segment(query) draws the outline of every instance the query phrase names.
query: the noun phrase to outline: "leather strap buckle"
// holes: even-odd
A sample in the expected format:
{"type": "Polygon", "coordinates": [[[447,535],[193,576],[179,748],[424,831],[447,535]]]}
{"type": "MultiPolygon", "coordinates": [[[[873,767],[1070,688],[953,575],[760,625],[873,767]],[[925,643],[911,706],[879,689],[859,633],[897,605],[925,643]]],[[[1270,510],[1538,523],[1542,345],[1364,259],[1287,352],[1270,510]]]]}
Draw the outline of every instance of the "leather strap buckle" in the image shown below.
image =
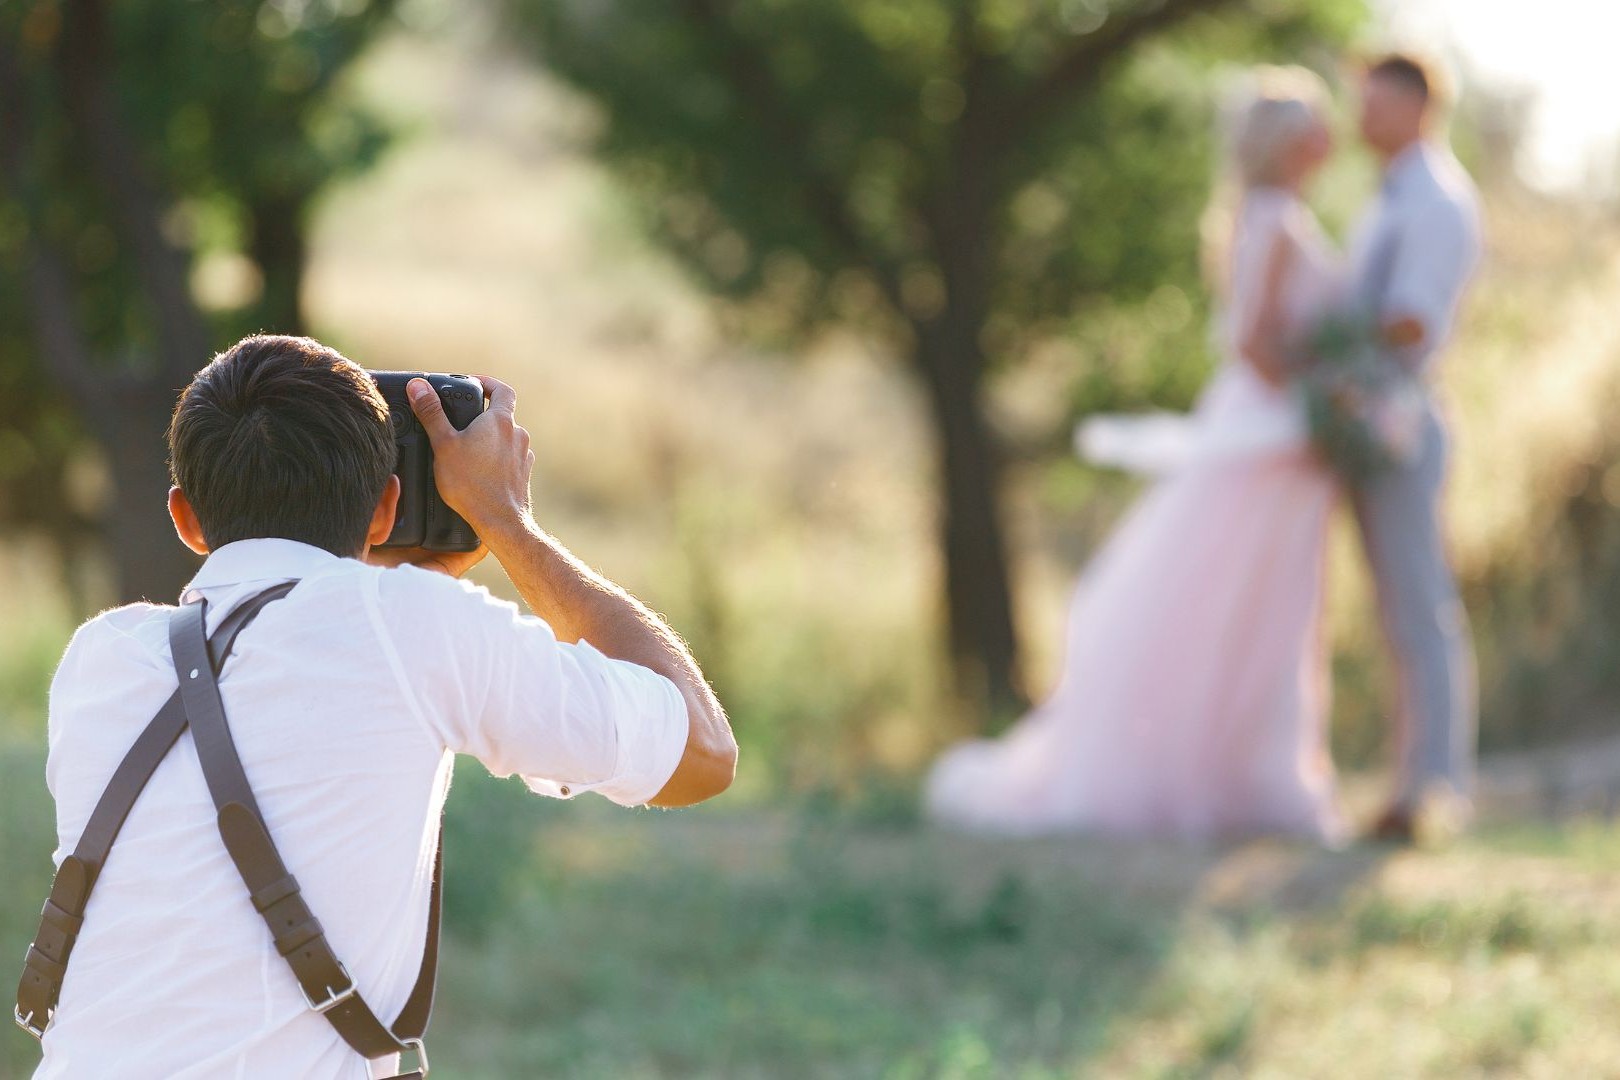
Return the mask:
{"type": "Polygon", "coordinates": [[[320,1002],[314,1001],[306,990],[301,990],[308,1006],[313,1011],[323,1015],[347,1001],[356,994],[356,986],[345,966],[339,963],[339,968],[348,984],[345,988],[338,989],[328,986],[324,989],[328,996],[320,1002]]]}
{"type": "MultiPolygon", "coordinates": [[[[22,1013],[20,1006],[14,1006],[14,1022],[21,1028],[38,1041],[42,1039],[50,1020],[50,1016],[47,1016],[45,1025],[35,1026],[33,1022],[35,1014],[31,1009],[26,1016],[22,1013]]],[[[422,1060],[425,1067],[425,1056],[422,1060]]]]}

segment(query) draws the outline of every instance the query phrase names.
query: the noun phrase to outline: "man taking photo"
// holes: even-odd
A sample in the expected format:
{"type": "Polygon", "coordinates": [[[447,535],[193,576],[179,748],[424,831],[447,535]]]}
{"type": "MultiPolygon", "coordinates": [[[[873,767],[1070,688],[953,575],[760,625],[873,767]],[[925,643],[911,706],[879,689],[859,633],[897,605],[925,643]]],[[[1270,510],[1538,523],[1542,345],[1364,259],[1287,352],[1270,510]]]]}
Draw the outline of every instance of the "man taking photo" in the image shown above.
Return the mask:
{"type": "MultiPolygon", "coordinates": [[[[623,806],[687,806],[723,792],[733,777],[737,749],[724,713],[679,637],[650,610],[578,561],[534,522],[528,489],[533,456],[510,386],[484,378],[488,410],[458,432],[425,380],[410,383],[411,407],[432,441],[440,496],[474,528],[485,546],[467,554],[371,550],[389,536],[400,491],[388,408],[365,370],[309,338],[254,336],[217,356],[182,393],[169,430],[173,480],[168,503],[180,539],[207,559],[183,595],[218,643],[235,609],[279,583],[294,583],[241,633],[218,676],[218,695],[248,784],[286,874],[251,892],[216,797],[200,762],[206,731],[196,714],[136,798],[105,862],[87,874],[94,891],[80,917],[47,905],[40,943],[24,977],[60,978],[54,1014],[19,1018],[44,1035],[40,1077],[212,1078],[239,1077],[361,1078],[396,1061],[366,1062],[335,1026],[360,997],[387,1024],[412,1002],[430,925],[440,818],[457,752],[477,757],[496,776],[518,774],[533,791],[563,798],[592,790],[623,806]],[[488,552],[501,563],[534,615],[458,579],[488,552]],[[301,952],[330,947],[350,982],[311,993],[290,966],[301,952]],[[288,930],[274,920],[299,892],[311,918],[288,930]]],[[[137,603],[97,615],[74,635],[51,686],[47,778],[58,810],[59,866],[78,845],[121,760],[171,696],[193,702],[169,607],[137,603]]]]}

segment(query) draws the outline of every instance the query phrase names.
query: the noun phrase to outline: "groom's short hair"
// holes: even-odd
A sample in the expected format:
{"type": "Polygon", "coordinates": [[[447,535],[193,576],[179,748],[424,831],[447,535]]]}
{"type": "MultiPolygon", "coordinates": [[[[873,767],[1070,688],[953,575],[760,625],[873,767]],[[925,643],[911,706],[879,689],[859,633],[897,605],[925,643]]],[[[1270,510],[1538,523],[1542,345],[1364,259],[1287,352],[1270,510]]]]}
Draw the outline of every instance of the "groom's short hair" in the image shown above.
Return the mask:
{"type": "Polygon", "coordinates": [[[1406,52],[1392,52],[1373,58],[1367,65],[1365,70],[1367,77],[1379,77],[1388,79],[1413,93],[1426,102],[1435,101],[1441,97],[1442,82],[1435,68],[1418,57],[1406,52]]]}
{"type": "Polygon", "coordinates": [[[335,350],[305,337],[255,334],[219,354],[191,380],[174,410],[168,435],[172,479],[189,500],[211,550],[242,539],[277,537],[303,542],[346,558],[362,552],[374,511],[395,464],[396,448],[388,408],[368,373],[335,350]]]}

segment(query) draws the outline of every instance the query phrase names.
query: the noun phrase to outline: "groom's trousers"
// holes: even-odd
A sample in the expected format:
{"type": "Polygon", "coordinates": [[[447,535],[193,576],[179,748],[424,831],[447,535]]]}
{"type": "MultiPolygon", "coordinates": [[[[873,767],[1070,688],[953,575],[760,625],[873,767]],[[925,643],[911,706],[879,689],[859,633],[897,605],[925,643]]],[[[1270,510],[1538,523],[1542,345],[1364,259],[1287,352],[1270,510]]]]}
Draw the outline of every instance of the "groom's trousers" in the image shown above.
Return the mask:
{"type": "Polygon", "coordinates": [[[1471,793],[1476,743],[1476,687],[1472,638],[1444,546],[1441,503],[1448,458],[1448,436],[1432,400],[1425,410],[1421,450],[1414,461],[1373,477],[1352,494],[1366,556],[1373,575],[1384,633],[1396,668],[1398,700],[1395,728],[1400,803],[1409,806],[1432,784],[1442,780],[1460,795],[1471,793]]]}

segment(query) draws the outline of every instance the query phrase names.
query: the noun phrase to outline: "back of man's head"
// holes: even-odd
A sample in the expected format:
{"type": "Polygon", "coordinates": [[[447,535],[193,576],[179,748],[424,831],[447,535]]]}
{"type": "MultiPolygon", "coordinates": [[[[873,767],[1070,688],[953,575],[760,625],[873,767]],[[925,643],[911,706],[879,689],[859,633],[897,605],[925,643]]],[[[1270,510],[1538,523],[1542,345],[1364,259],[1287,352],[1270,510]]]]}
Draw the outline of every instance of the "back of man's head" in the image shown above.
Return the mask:
{"type": "Polygon", "coordinates": [[[365,546],[369,524],[395,462],[395,445],[386,405],[368,373],[336,351],[308,338],[259,334],[242,340],[217,356],[197,374],[178,400],[168,433],[172,479],[192,506],[210,550],[243,539],[275,537],[304,542],[342,556],[357,556],[365,546]]]}

